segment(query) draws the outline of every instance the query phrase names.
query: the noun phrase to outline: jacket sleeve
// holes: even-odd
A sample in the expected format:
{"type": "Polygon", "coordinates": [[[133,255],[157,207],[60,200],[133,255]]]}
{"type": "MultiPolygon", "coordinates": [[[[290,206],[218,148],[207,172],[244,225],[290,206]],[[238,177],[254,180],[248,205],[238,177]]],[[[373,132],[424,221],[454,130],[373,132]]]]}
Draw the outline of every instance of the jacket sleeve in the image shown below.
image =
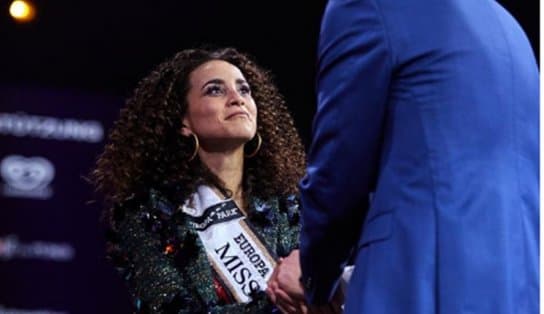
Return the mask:
{"type": "Polygon", "coordinates": [[[175,267],[171,258],[164,254],[159,235],[147,229],[144,222],[140,217],[141,213],[131,212],[127,209],[126,218],[121,221],[119,227],[119,238],[118,253],[125,258],[124,267],[118,267],[128,285],[137,312],[149,312],[153,313],[162,312],[171,307],[175,307],[175,313],[190,313],[195,306],[197,297],[188,291],[181,272],[175,267]]]}
{"type": "Polygon", "coordinates": [[[300,182],[302,223],[300,252],[301,256],[302,277],[307,301],[313,304],[322,304],[330,300],[339,282],[339,278],[359,235],[367,207],[368,195],[375,181],[385,109],[392,72],[392,58],[380,13],[374,0],[331,0],[326,7],[322,21],[318,53],[317,97],[318,105],[313,127],[313,139],[310,149],[306,176],[300,182]]]}

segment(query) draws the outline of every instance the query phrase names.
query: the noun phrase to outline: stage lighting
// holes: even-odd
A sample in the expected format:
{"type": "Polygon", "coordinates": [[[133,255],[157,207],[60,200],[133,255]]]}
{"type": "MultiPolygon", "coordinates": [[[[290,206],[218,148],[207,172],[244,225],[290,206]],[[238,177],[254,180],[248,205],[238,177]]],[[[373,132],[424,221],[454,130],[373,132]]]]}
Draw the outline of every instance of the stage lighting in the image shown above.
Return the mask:
{"type": "Polygon", "coordinates": [[[31,2],[22,0],[16,0],[11,3],[9,10],[11,16],[18,22],[24,23],[32,21],[36,15],[36,11],[34,6],[31,2]]]}

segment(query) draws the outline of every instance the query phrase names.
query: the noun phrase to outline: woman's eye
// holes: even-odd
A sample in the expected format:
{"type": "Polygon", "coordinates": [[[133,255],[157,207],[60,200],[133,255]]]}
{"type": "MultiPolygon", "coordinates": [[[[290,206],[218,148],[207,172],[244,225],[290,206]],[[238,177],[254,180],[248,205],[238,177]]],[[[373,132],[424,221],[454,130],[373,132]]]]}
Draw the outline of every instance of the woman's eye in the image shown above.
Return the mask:
{"type": "Polygon", "coordinates": [[[251,90],[249,86],[245,85],[244,85],[240,87],[240,93],[243,95],[247,95],[251,94],[251,90]]]}
{"type": "Polygon", "coordinates": [[[206,95],[219,95],[223,93],[223,89],[219,86],[215,85],[211,86],[210,85],[207,89],[206,87],[206,95]]]}

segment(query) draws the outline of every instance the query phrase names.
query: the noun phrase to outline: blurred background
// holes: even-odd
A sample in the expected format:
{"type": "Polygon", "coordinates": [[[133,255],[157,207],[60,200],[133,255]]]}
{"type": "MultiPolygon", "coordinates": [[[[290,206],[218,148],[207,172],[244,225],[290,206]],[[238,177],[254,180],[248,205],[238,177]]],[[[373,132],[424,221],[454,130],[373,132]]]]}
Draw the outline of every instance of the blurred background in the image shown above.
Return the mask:
{"type": "MultiPolygon", "coordinates": [[[[309,143],[315,105],[314,88],[316,49],[320,20],[326,1],[214,1],[210,0],[190,1],[77,1],[60,0],[8,1],[0,0],[0,309],[0,313],[131,313],[131,306],[123,282],[104,258],[104,237],[99,221],[100,204],[93,201],[92,190],[83,178],[89,171],[102,148],[109,128],[117,117],[121,106],[138,81],[149,73],[153,67],[179,50],[205,44],[236,47],[252,55],[258,63],[273,73],[277,85],[285,97],[305,146],[309,143]]],[[[502,4],[517,18],[530,39],[537,58],[539,54],[539,2],[532,0],[501,0],[502,4]]]]}

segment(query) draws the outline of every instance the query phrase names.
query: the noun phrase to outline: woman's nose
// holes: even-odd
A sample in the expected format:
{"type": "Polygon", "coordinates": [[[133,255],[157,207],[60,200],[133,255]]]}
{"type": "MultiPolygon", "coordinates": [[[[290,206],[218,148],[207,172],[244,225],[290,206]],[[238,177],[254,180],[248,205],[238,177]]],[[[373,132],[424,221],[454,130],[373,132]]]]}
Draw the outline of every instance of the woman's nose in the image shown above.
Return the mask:
{"type": "Polygon", "coordinates": [[[230,91],[229,105],[235,105],[242,106],[246,103],[244,103],[244,99],[243,97],[238,91],[234,90],[235,91],[230,91]]]}

